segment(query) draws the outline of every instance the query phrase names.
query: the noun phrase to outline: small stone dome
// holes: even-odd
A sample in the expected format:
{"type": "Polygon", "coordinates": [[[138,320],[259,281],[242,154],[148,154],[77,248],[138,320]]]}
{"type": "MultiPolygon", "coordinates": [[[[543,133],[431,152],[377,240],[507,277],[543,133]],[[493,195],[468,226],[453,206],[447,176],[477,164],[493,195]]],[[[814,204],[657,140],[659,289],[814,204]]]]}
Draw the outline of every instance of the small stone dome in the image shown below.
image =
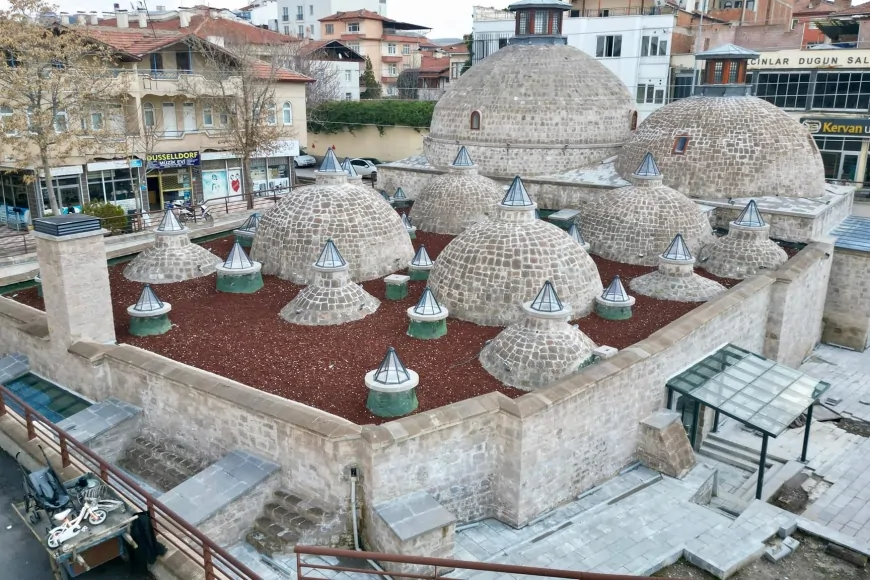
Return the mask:
{"type": "Polygon", "coordinates": [[[582,247],[562,229],[534,217],[535,208],[519,178],[515,179],[502,203],[497,205],[491,218],[474,224],[448,244],[438,256],[429,277],[429,285],[441,304],[449,308],[452,316],[481,325],[502,326],[518,321],[522,316],[521,303],[538,291],[547,279],[560,289],[563,302],[571,306],[575,316],[581,317],[590,312],[595,298],[603,289],[595,263],[582,247]]]}
{"type": "Polygon", "coordinates": [[[575,219],[580,222],[582,231],[591,247],[590,252],[606,259],[628,264],[643,265],[657,265],[660,254],[668,245],[677,233],[681,233],[691,251],[697,252],[703,244],[709,242],[712,235],[710,223],[697,204],[681,193],[662,184],[662,176],[652,155],[647,153],[639,166],[629,178],[633,185],[603,192],[597,195],[575,219]]]}
{"type": "Polygon", "coordinates": [[[616,170],[625,177],[639,165],[646,152],[652,152],[661,168],[666,185],[692,197],[712,199],[734,197],[784,196],[789,197],[818,197],[824,194],[824,170],[820,154],[812,136],[798,121],[781,109],[759,98],[747,96],[695,96],[675,101],[657,110],[647,117],[623,148],[616,163],[616,170]]]}
{"type": "Polygon", "coordinates": [[[659,265],[657,270],[630,280],[630,288],[638,294],[662,300],[667,300],[683,302],[701,302],[709,300],[726,291],[725,287],[713,280],[705,278],[694,273],[695,260],[681,235],[677,234],[665,252],[659,256],[659,265]]]}
{"type": "Polygon", "coordinates": [[[621,144],[629,138],[634,110],[634,100],[618,77],[603,65],[575,47],[565,45],[511,44],[488,56],[451,83],[451,88],[439,100],[435,107],[429,133],[424,139],[424,152],[431,165],[447,167],[454,157],[457,144],[464,145],[483,173],[501,175],[546,175],[578,168],[616,154],[621,144]]]}
{"type": "Polygon", "coordinates": [[[471,224],[485,219],[504,195],[503,187],[489,178],[478,175],[477,166],[471,160],[465,147],[461,147],[459,152],[446,174],[432,177],[418,195],[410,211],[411,217],[419,230],[442,234],[457,235],[463,232],[471,224]]]}
{"type": "Polygon", "coordinates": [[[737,219],[730,223],[728,234],[705,247],[699,255],[700,266],[712,274],[724,278],[745,279],[755,275],[762,271],[774,271],[788,260],[788,256],[782,248],[769,238],[770,225],[765,222],[758,210],[754,200],[750,201],[737,219]]]}
{"type": "Polygon", "coordinates": [[[374,189],[347,181],[347,176],[330,149],[320,171],[316,171],[316,184],[295,189],[292,194],[286,196],[273,208],[262,215],[251,249],[251,258],[263,264],[262,273],[305,285],[313,279],[311,264],[316,261],[327,240],[331,239],[339,246],[349,265],[351,280],[358,282],[379,278],[404,268],[414,253],[410,239],[399,215],[374,189]]]}

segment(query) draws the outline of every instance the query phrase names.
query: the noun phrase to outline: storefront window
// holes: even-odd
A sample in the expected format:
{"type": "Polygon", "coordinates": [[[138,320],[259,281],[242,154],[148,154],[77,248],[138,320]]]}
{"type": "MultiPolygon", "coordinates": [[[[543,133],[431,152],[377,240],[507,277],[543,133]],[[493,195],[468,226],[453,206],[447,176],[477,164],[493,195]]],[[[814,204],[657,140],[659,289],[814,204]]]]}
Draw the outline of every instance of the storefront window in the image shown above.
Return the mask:
{"type": "Polygon", "coordinates": [[[862,140],[839,137],[826,137],[816,136],[816,141],[822,157],[826,179],[837,180],[852,182],[858,180],[857,169],[862,144],[862,140]]]}
{"type": "Polygon", "coordinates": [[[870,103],[870,73],[856,72],[847,72],[827,73],[819,72],[816,77],[815,93],[812,104],[814,109],[828,109],[867,110],[870,103]]]}
{"type": "MultiPolygon", "coordinates": [[[[70,207],[75,207],[77,212],[81,212],[82,204],[80,180],[80,176],[75,176],[63,177],[52,179],[55,196],[60,199],[60,205],[62,206],[61,213],[66,213],[70,207]]],[[[50,212],[50,203],[48,197],[48,192],[44,178],[40,179],[44,208],[44,212],[50,212]]]]}
{"type": "Polygon", "coordinates": [[[285,156],[276,158],[262,159],[255,159],[251,161],[251,172],[253,187],[255,192],[264,192],[272,190],[285,190],[289,189],[290,183],[290,177],[288,160],[285,156]]]}
{"type": "Polygon", "coordinates": [[[27,187],[25,183],[23,173],[11,171],[0,173],[0,223],[8,224],[11,228],[14,224],[27,223],[28,219],[28,212],[27,187]]]}
{"type": "Polygon", "coordinates": [[[756,96],[782,108],[790,108],[805,109],[810,91],[810,73],[758,73],[756,96]]]}
{"type": "Polygon", "coordinates": [[[207,160],[202,162],[202,182],[203,196],[205,200],[224,198],[231,198],[240,197],[243,193],[243,186],[241,175],[240,163],[238,159],[207,160]]]}
{"type": "Polygon", "coordinates": [[[128,168],[88,172],[88,185],[89,197],[91,201],[101,201],[114,203],[126,209],[136,209],[135,193],[138,188],[138,177],[135,172],[128,168]]]}

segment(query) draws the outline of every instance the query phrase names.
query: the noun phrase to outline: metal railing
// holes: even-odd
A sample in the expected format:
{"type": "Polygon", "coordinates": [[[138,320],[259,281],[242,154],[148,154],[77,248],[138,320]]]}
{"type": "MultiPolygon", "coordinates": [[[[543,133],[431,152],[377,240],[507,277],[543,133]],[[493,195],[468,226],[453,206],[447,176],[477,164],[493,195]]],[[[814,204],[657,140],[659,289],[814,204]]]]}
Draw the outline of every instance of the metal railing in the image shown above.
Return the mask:
{"type": "Polygon", "coordinates": [[[334,577],[322,573],[326,571],[362,574],[376,578],[384,575],[384,572],[369,568],[361,568],[346,564],[338,564],[334,565],[304,562],[303,556],[307,555],[336,558],[345,563],[349,560],[370,560],[382,563],[387,562],[409,565],[430,567],[432,571],[409,573],[388,571],[389,577],[419,580],[453,580],[447,574],[456,570],[470,570],[492,572],[500,575],[528,576],[546,578],[560,578],[574,580],[653,580],[652,577],[608,574],[500,564],[492,562],[473,562],[459,560],[379,553],[310,546],[295,546],[297,580],[321,580],[325,577],[334,577]],[[305,575],[305,569],[312,571],[313,575],[305,575]]]}
{"type": "Polygon", "coordinates": [[[0,237],[0,258],[17,256],[26,254],[30,252],[34,252],[36,248],[35,242],[29,234],[29,232],[14,232],[10,230],[10,232],[4,232],[0,237]]]}
{"type": "Polygon", "coordinates": [[[204,571],[206,580],[262,580],[259,576],[142,488],[128,476],[104,460],[61,428],[48,420],[5,387],[0,384],[0,417],[7,415],[24,427],[29,441],[37,440],[60,455],[63,469],[72,466],[80,471],[95,473],[126,501],[149,514],[154,529],[163,541],[183,553],[204,571]]]}
{"type": "Polygon", "coordinates": [[[576,10],[570,10],[569,18],[589,17],[587,18],[610,17],[632,15],[642,15],[649,16],[658,15],[675,14],[677,10],[669,6],[649,6],[647,7],[629,7],[606,9],[588,9],[584,11],[576,10]]]}

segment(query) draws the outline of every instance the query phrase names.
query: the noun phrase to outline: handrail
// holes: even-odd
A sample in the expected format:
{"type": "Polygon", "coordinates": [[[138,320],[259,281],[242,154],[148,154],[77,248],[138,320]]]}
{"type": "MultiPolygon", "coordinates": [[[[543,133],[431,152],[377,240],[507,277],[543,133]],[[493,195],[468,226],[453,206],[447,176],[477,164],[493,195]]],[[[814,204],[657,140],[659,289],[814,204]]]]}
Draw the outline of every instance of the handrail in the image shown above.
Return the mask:
{"type": "Polygon", "coordinates": [[[302,580],[314,580],[314,576],[304,576],[302,569],[307,568],[314,570],[326,570],[374,575],[384,575],[382,571],[372,569],[354,568],[343,566],[307,563],[302,560],[301,555],[309,555],[333,557],[345,560],[371,560],[377,562],[387,562],[425,566],[433,566],[433,574],[417,573],[388,572],[394,578],[406,578],[436,580],[451,580],[447,577],[438,574],[438,569],[447,570],[458,569],[486,571],[504,574],[535,576],[576,580],[654,580],[650,577],[608,574],[503,564],[492,562],[476,562],[451,559],[381,553],[330,548],[319,546],[297,546],[293,549],[297,557],[297,579],[302,580]]]}
{"type": "Polygon", "coordinates": [[[60,454],[63,469],[72,465],[85,471],[95,471],[78,454],[91,461],[96,468],[102,480],[111,487],[123,498],[140,508],[145,507],[151,517],[153,529],[166,541],[199,565],[205,571],[205,580],[262,580],[259,576],[212,541],[196,528],[147,492],[128,476],[104,460],[64,430],[48,420],[0,383],[0,417],[8,414],[26,427],[28,440],[39,439],[60,454]],[[6,398],[23,410],[24,416],[6,406],[6,398]],[[123,489],[111,483],[109,475],[123,485],[123,489]]]}

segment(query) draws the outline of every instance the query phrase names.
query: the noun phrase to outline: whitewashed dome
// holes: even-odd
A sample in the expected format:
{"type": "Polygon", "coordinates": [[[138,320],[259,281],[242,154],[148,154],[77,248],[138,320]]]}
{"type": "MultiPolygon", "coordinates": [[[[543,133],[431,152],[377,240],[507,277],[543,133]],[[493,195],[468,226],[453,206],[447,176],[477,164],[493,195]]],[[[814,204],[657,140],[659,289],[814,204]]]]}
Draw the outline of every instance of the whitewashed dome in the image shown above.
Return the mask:
{"type": "Polygon", "coordinates": [[[590,252],[606,259],[628,264],[653,266],[658,264],[660,255],[668,246],[676,234],[680,233],[692,252],[697,253],[702,245],[712,241],[712,230],[708,219],[693,200],[662,183],[662,175],[652,155],[648,153],[630,177],[632,185],[599,193],[584,209],[577,218],[586,241],[591,245],[590,252]]]}
{"type": "Polygon", "coordinates": [[[445,174],[433,177],[428,181],[416,198],[410,212],[412,223],[421,231],[443,234],[458,235],[473,223],[486,219],[504,195],[503,187],[491,179],[478,174],[477,169],[465,147],[460,147],[459,152],[445,174]]]}
{"type": "Polygon", "coordinates": [[[263,263],[262,274],[274,275],[298,284],[308,284],[313,278],[311,266],[317,259],[327,240],[332,239],[341,250],[349,265],[351,280],[358,282],[379,278],[405,268],[414,253],[410,238],[398,213],[372,188],[348,182],[346,174],[330,149],[316,177],[316,184],[298,188],[261,216],[251,250],[251,258],[263,263]]]}
{"type": "Polygon", "coordinates": [[[805,127],[783,110],[761,99],[750,96],[695,96],[675,101],[657,110],[646,118],[619,154],[615,169],[623,176],[629,175],[640,164],[646,152],[652,152],[664,176],[664,184],[692,197],[709,199],[739,197],[783,196],[788,197],[820,197],[825,191],[824,170],[820,153],[812,136],[805,127]]]}
{"type": "Polygon", "coordinates": [[[429,276],[429,285],[440,303],[447,307],[454,317],[481,325],[502,326],[518,321],[522,316],[521,304],[533,296],[548,279],[558,288],[563,302],[571,306],[575,316],[580,317],[590,312],[595,298],[603,289],[595,263],[580,245],[562,229],[535,218],[535,208],[519,178],[516,178],[501,204],[497,205],[491,218],[474,224],[448,244],[438,256],[429,276]]]}

